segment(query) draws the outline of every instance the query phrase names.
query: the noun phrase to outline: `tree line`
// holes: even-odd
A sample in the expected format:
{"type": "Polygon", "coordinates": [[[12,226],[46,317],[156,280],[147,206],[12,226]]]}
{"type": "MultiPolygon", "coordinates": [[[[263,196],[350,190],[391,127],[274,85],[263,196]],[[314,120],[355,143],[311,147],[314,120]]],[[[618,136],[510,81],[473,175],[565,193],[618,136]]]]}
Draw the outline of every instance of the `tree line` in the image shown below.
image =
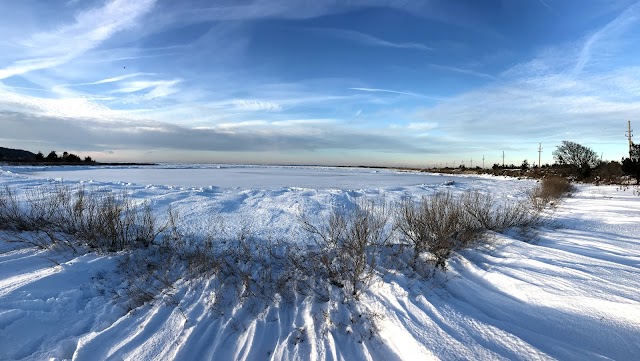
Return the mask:
{"type": "Polygon", "coordinates": [[[640,184],[640,144],[632,144],[629,156],[623,158],[619,161],[603,161],[594,150],[578,143],[564,140],[553,152],[554,164],[548,164],[531,166],[526,158],[520,165],[511,164],[507,165],[493,164],[492,169],[494,173],[506,170],[519,170],[520,174],[538,178],[543,177],[547,174],[554,174],[582,181],[590,181],[612,183],[620,183],[624,175],[636,180],[636,184],[640,184]]]}
{"type": "Polygon", "coordinates": [[[45,157],[43,153],[40,150],[35,156],[36,161],[41,162],[52,162],[75,163],[95,163],[95,161],[89,156],[84,157],[84,159],[75,154],[66,152],[66,151],[60,156],[55,152],[57,151],[52,151],[45,157]]]}
{"type": "Polygon", "coordinates": [[[595,169],[602,168],[618,168],[622,173],[635,179],[636,183],[640,183],[640,144],[632,144],[631,147],[629,157],[623,158],[621,162],[603,162],[597,155],[593,149],[571,141],[563,141],[553,153],[554,160],[558,165],[571,167],[581,179],[590,177],[595,169]]]}

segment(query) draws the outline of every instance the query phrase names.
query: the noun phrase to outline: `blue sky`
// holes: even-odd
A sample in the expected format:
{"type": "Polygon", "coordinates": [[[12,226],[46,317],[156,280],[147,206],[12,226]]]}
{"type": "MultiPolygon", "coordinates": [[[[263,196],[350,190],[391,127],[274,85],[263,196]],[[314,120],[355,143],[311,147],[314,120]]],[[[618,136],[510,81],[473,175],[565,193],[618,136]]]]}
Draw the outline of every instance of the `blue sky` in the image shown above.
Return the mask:
{"type": "Polygon", "coordinates": [[[375,0],[327,1],[262,0],[254,1],[200,1],[124,0],[100,1],[0,1],[0,146],[47,152],[51,150],[74,152],[101,160],[417,166],[440,165],[475,165],[499,163],[504,150],[506,163],[538,162],[538,143],[543,143],[542,163],[552,163],[552,151],[564,139],[590,146],[605,159],[619,160],[627,152],[626,122],[638,123],[640,103],[640,2],[622,0],[380,1],[375,0]]]}

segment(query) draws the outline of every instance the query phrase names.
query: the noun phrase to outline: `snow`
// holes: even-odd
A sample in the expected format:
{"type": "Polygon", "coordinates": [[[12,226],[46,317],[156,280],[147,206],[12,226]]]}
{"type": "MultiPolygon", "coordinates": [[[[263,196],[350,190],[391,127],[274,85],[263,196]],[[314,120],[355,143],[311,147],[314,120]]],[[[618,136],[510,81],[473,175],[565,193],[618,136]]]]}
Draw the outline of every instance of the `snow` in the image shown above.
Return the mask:
{"type": "Polygon", "coordinates": [[[220,165],[211,165],[207,164],[197,165],[165,164],[156,166],[124,166],[96,167],[84,166],[50,167],[44,166],[22,167],[5,167],[7,170],[40,178],[75,180],[92,180],[104,182],[113,182],[143,184],[159,184],[176,187],[203,187],[212,186],[224,188],[273,188],[292,187],[321,189],[334,188],[342,189],[366,187],[370,188],[424,184],[440,184],[445,181],[442,176],[415,172],[403,172],[385,169],[375,170],[364,168],[304,167],[220,165]]]}
{"type": "MultiPolygon", "coordinates": [[[[640,197],[611,186],[578,185],[573,195],[559,202],[551,215],[554,223],[538,231],[532,242],[524,242],[521,235],[492,234],[492,245],[457,253],[449,262],[449,270],[427,278],[395,272],[384,274],[356,302],[335,297],[325,303],[298,292],[292,301],[277,299],[270,303],[232,301],[220,306],[211,306],[223,296],[208,279],[197,282],[179,280],[175,286],[177,304],[156,300],[129,311],[121,302],[127,282],[119,267],[119,255],[86,254],[78,256],[41,250],[0,240],[0,360],[107,360],[211,359],[364,360],[494,359],[635,360],[640,353],[640,197]]],[[[316,219],[327,215],[333,205],[349,204],[362,197],[396,201],[408,195],[419,197],[445,189],[455,192],[478,189],[509,198],[522,198],[536,182],[497,177],[462,177],[358,168],[166,165],[147,167],[88,167],[82,168],[0,167],[0,186],[8,185],[23,191],[49,183],[84,184],[104,191],[125,190],[136,200],[149,200],[160,214],[170,206],[181,215],[181,224],[192,232],[223,231],[231,235],[248,228],[262,239],[301,240],[300,214],[316,219]]]]}

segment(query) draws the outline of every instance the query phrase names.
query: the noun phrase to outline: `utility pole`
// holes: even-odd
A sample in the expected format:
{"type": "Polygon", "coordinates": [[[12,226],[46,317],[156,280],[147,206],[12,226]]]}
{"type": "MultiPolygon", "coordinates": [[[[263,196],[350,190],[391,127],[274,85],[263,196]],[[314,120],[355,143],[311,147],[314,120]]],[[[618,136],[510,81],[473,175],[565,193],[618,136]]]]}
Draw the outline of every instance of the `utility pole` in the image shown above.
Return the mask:
{"type": "Polygon", "coordinates": [[[538,154],[539,152],[539,158],[538,167],[541,168],[541,155],[543,148],[541,147],[541,143],[539,143],[538,154]]]}
{"type": "Polygon", "coordinates": [[[470,168],[473,168],[473,160],[471,157],[470,162],[470,168]]]}
{"type": "Polygon", "coordinates": [[[483,164],[482,162],[482,167],[484,170],[485,166],[485,157],[483,154],[482,160],[483,164]]]}
{"type": "Polygon", "coordinates": [[[504,168],[505,165],[504,161],[505,157],[504,150],[502,153],[502,167],[504,168]]]}
{"type": "Polygon", "coordinates": [[[628,122],[628,130],[626,136],[628,137],[629,145],[629,157],[632,158],[632,153],[633,145],[632,136],[633,136],[632,132],[633,132],[630,126],[630,119],[628,122]]]}

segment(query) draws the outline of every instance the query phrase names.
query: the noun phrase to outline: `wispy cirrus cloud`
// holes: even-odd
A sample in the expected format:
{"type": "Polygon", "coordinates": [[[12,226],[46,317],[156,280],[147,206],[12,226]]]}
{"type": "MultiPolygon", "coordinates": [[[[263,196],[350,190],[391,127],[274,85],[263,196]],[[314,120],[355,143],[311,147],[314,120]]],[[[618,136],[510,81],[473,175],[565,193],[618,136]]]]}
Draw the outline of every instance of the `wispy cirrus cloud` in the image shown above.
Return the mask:
{"type": "Polygon", "coordinates": [[[111,93],[136,93],[145,90],[149,91],[141,97],[145,99],[153,99],[170,95],[180,91],[176,85],[182,81],[181,79],[174,79],[172,80],[164,80],[148,81],[144,80],[124,82],[119,88],[111,91],[111,93]]]}
{"type": "Polygon", "coordinates": [[[15,41],[12,57],[17,58],[11,64],[0,69],[0,80],[16,75],[27,73],[36,70],[54,67],[65,63],[96,47],[117,32],[128,28],[134,25],[141,15],[145,14],[153,7],[155,0],[130,1],[124,0],[115,0],[106,3],[103,7],[95,8],[78,13],[75,17],[75,22],[58,28],[49,32],[42,32],[35,34],[29,38],[15,41]]]}
{"type": "Polygon", "coordinates": [[[426,97],[424,95],[412,92],[400,91],[392,90],[388,89],[372,88],[357,87],[349,88],[351,90],[353,90],[372,93],[388,93],[395,94],[412,96],[417,97],[426,97]]]}
{"type": "Polygon", "coordinates": [[[413,42],[394,42],[382,39],[378,37],[368,34],[353,30],[341,29],[324,28],[320,29],[316,29],[317,31],[340,38],[345,39],[369,46],[383,47],[401,49],[411,49],[425,51],[435,50],[433,48],[421,43],[413,42]]]}
{"type": "Polygon", "coordinates": [[[97,81],[84,83],[72,84],[70,85],[96,85],[110,83],[119,82],[126,79],[143,76],[151,76],[156,75],[155,73],[151,73],[135,72],[137,73],[133,73],[122,75],[120,76],[103,79],[97,81]]]}
{"type": "Polygon", "coordinates": [[[426,16],[430,15],[424,6],[405,1],[389,0],[353,0],[346,3],[337,2],[333,0],[318,0],[306,3],[302,7],[297,1],[285,0],[258,0],[242,2],[233,0],[220,0],[213,6],[207,6],[189,10],[190,18],[195,20],[208,19],[227,21],[232,20],[249,20],[271,18],[294,19],[306,19],[331,14],[339,14],[352,9],[371,7],[385,7],[407,11],[426,16]]]}
{"type": "Polygon", "coordinates": [[[630,27],[639,23],[640,19],[640,1],[630,6],[621,13],[614,19],[601,28],[589,35],[584,41],[580,48],[574,68],[575,73],[581,72],[589,62],[593,60],[593,56],[594,52],[607,55],[611,53],[611,48],[618,40],[621,33],[627,31],[630,27]]]}
{"type": "Polygon", "coordinates": [[[538,0],[538,1],[541,5],[549,10],[554,10],[543,0],[538,0]]]}
{"type": "Polygon", "coordinates": [[[435,64],[428,64],[428,66],[437,69],[463,74],[489,79],[494,79],[495,77],[489,74],[477,71],[470,69],[463,68],[451,66],[435,64]]]}

